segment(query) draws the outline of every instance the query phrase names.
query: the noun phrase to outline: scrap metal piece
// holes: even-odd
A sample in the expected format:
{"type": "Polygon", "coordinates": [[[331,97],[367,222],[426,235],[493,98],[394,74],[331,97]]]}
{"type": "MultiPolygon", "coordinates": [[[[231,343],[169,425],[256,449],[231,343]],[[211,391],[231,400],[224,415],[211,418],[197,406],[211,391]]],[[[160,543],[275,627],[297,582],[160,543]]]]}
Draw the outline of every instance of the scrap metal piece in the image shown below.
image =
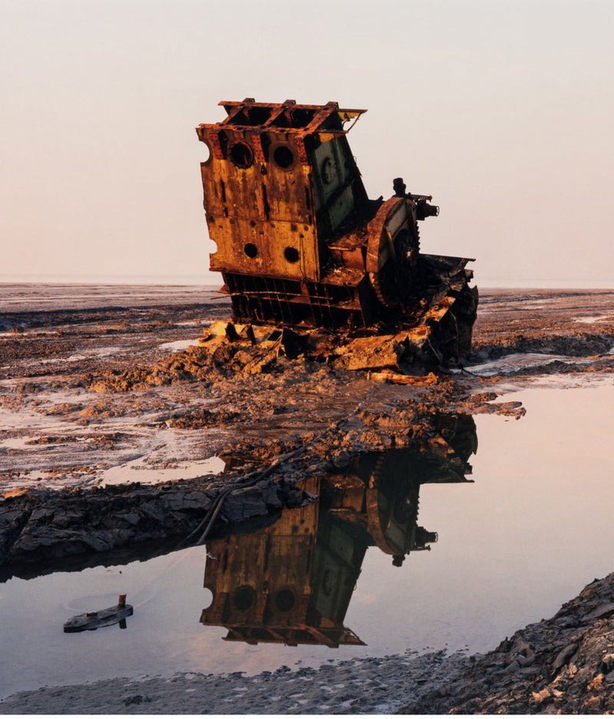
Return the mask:
{"type": "Polygon", "coordinates": [[[132,605],[126,604],[126,594],[120,594],[117,605],[98,611],[90,611],[82,614],[76,615],[64,623],[63,630],[66,633],[72,633],[84,631],[92,631],[102,627],[119,624],[121,629],[126,627],[125,622],[126,618],[133,615],[133,609],[132,605]]]}
{"type": "Polygon", "coordinates": [[[280,103],[258,103],[250,97],[241,102],[221,102],[228,115],[223,121],[196,127],[199,139],[209,148],[209,158],[200,164],[208,232],[218,249],[210,257],[210,270],[222,272],[225,292],[230,295],[234,321],[254,325],[273,325],[300,330],[319,328],[337,331],[337,345],[358,333],[376,335],[407,331],[407,353],[445,365],[469,353],[478,300],[477,291],[468,287],[473,272],[465,269],[468,259],[421,254],[418,222],[439,214],[439,207],[430,204],[431,196],[408,193],[403,178],[394,178],[392,198],[369,200],[346,135],[365,110],[340,108],[335,101],[322,105],[298,105],[293,99],[280,103]]]}

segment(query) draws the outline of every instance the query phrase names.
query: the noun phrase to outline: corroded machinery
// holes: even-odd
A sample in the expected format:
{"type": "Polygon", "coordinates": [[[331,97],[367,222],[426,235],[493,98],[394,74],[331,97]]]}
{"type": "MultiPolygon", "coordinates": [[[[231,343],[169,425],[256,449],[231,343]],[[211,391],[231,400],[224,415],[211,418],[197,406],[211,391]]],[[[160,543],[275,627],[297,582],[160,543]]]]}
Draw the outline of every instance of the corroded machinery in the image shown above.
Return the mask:
{"type": "Polygon", "coordinates": [[[465,269],[468,259],[423,254],[420,250],[418,222],[439,213],[430,196],[409,194],[401,177],[394,180],[392,198],[369,200],[347,140],[347,133],[365,110],[341,109],[335,101],[322,105],[297,105],[292,99],[280,104],[258,103],[249,98],[241,102],[221,102],[228,116],[220,123],[199,125],[198,138],[208,146],[209,156],[201,165],[208,231],[218,250],[210,256],[210,270],[222,272],[224,289],[231,297],[235,322],[283,326],[295,329],[321,328],[347,331],[348,336],[405,334],[408,349],[429,351],[442,364],[469,354],[478,293],[468,285],[473,272],[465,269]]]}

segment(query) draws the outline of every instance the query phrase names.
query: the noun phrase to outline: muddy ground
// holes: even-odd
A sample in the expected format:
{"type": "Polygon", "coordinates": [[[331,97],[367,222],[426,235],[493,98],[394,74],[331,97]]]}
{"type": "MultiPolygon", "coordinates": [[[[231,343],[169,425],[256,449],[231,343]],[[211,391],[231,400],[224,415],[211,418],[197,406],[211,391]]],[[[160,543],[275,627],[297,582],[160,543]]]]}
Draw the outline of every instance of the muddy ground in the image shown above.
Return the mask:
{"type": "Polygon", "coordinates": [[[228,306],[217,293],[202,290],[202,299],[170,288],[164,305],[154,304],[137,288],[109,291],[110,298],[88,297],[86,288],[43,288],[49,298],[45,304],[13,287],[11,297],[20,297],[2,317],[0,384],[0,490],[5,498],[0,510],[0,559],[3,575],[54,571],[62,561],[100,561],[96,554],[135,547],[188,537],[228,486],[236,489],[220,511],[219,522],[229,524],[269,513],[284,504],[301,502],[303,498],[277,492],[281,478],[288,487],[303,478],[346,467],[356,454],[404,447],[436,437],[437,414],[487,411],[522,413],[521,407],[494,405],[495,392],[474,390],[479,383],[469,376],[429,373],[417,378],[416,384],[401,387],[343,367],[344,358],[289,358],[280,346],[214,338],[200,347],[198,341],[219,318],[229,318],[228,306]],[[135,482],[157,485],[148,489],[126,486],[135,482]],[[159,486],[165,478],[173,483],[159,486]]]}
{"type": "Polygon", "coordinates": [[[219,473],[224,466],[216,457],[243,463],[251,469],[263,468],[275,458],[309,443],[331,427],[322,444],[306,453],[314,466],[325,458],[340,464],[347,454],[367,448],[381,449],[407,441],[413,417],[427,417],[430,411],[493,411],[492,401],[502,380],[513,378],[516,384],[540,374],[611,371],[614,363],[614,291],[482,291],[479,316],[474,333],[473,353],[465,370],[429,377],[420,386],[400,386],[369,379],[367,372],[351,372],[326,363],[276,356],[267,364],[254,363],[255,354],[245,347],[221,348],[214,357],[197,343],[213,322],[230,316],[225,298],[210,290],[198,288],[97,288],[66,286],[1,285],[0,315],[0,491],[2,495],[27,488],[83,488],[134,481],[149,482],[219,473]]]}
{"type": "MultiPolygon", "coordinates": [[[[333,361],[312,361],[275,351],[264,353],[241,343],[214,349],[197,343],[215,321],[229,318],[229,306],[222,296],[204,288],[170,288],[2,285],[0,320],[0,494],[0,550],[3,576],[32,576],[70,564],[74,567],[114,561],[128,553],[165,551],[198,530],[224,494],[232,499],[216,517],[212,532],[309,500],[300,492],[300,479],[344,468],[356,454],[439,442],[437,416],[498,411],[520,417],[523,411],[515,402],[503,404],[496,399],[511,382],[517,387],[546,375],[614,371],[614,291],[482,291],[472,355],[463,369],[423,375],[416,384],[399,386],[360,371],[349,371],[333,361]]],[[[549,702],[536,700],[521,711],[543,711],[545,706],[567,707],[559,695],[549,702]]],[[[425,712],[454,709],[454,700],[430,698],[425,712]]],[[[531,669],[515,659],[518,667],[504,675],[505,686],[516,685],[515,669],[531,669]]],[[[535,671],[521,675],[539,692],[544,690],[535,671]]],[[[508,659],[498,659],[487,671],[495,674],[508,659]]],[[[464,704],[465,711],[480,711],[482,704],[464,704]]],[[[498,679],[484,689],[494,694],[498,679]]]]}

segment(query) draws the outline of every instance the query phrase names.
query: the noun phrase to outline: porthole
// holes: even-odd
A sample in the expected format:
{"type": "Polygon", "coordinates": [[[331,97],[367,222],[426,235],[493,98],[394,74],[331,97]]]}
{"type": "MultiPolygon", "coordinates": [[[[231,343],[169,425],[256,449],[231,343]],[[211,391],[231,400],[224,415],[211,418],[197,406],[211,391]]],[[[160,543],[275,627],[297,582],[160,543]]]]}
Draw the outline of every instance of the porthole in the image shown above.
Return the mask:
{"type": "Polygon", "coordinates": [[[294,152],[286,145],[278,145],[273,151],[273,160],[279,168],[286,170],[292,167],[295,161],[294,152]]]}
{"type": "Polygon", "coordinates": [[[244,585],[237,588],[232,595],[232,600],[235,607],[241,611],[246,611],[252,607],[255,603],[256,597],[256,591],[250,586],[244,585]]]}
{"type": "Polygon", "coordinates": [[[295,597],[293,592],[289,589],[282,589],[276,594],[275,599],[275,603],[278,609],[283,612],[288,612],[294,607],[295,603],[295,597]]]}
{"type": "Polygon", "coordinates": [[[258,254],[258,250],[255,244],[251,243],[246,243],[244,246],[244,252],[246,256],[252,259],[256,258],[258,254]]]}
{"type": "Polygon", "coordinates": [[[213,604],[214,600],[214,596],[213,592],[209,589],[205,587],[205,593],[202,602],[203,609],[209,609],[213,604]]]}
{"type": "Polygon", "coordinates": [[[231,160],[236,167],[243,169],[250,167],[253,163],[254,157],[253,152],[250,146],[243,142],[237,142],[232,145],[229,155],[231,160]]]}
{"type": "Polygon", "coordinates": [[[298,262],[300,258],[299,251],[295,248],[291,246],[287,246],[284,251],[284,256],[286,260],[290,263],[294,264],[298,262]]]}

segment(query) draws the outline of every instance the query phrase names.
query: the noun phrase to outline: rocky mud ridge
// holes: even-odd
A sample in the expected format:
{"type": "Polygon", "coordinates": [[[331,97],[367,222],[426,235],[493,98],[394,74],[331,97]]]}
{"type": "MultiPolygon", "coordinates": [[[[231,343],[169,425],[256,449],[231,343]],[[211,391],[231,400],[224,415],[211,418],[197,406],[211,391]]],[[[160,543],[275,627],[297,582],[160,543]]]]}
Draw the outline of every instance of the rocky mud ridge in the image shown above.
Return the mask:
{"type": "MultiPolygon", "coordinates": [[[[103,552],[105,562],[112,562],[115,551],[148,547],[150,554],[157,546],[168,551],[169,541],[204,541],[203,532],[211,513],[220,505],[209,528],[213,533],[253,518],[272,515],[283,507],[297,507],[311,500],[301,489],[301,479],[320,477],[344,469],[360,454],[412,447],[424,453],[439,450],[447,453],[447,428],[440,423],[441,416],[483,411],[520,417],[524,411],[518,402],[492,404],[497,395],[492,392],[469,395],[449,379],[438,383],[412,386],[411,399],[401,401],[384,392],[386,388],[376,383],[361,402],[346,415],[319,430],[304,431],[296,437],[257,442],[253,439],[236,439],[227,458],[227,471],[222,475],[147,484],[136,483],[80,488],[25,487],[7,492],[0,502],[0,566],[5,576],[23,576],[52,571],[68,563],[75,568],[96,562],[92,555],[103,552]]],[[[173,419],[193,431],[210,424],[208,416],[184,414],[173,419]]]]}
{"type": "Polygon", "coordinates": [[[0,506],[0,578],[34,576],[63,569],[78,569],[102,563],[107,564],[131,558],[147,558],[192,544],[204,542],[207,525],[219,503],[218,526],[234,526],[257,517],[269,517],[272,522],[283,507],[299,507],[313,499],[309,494],[284,481],[259,480],[257,474],[253,481],[239,480],[229,492],[226,485],[204,479],[158,483],[151,487],[136,484],[94,488],[89,490],[27,490],[7,496],[0,506]]]}
{"type": "Polygon", "coordinates": [[[438,690],[425,695],[417,702],[402,706],[400,713],[419,714],[442,713],[463,714],[611,714],[614,710],[614,573],[591,583],[575,598],[563,606],[554,617],[528,626],[504,641],[493,651],[480,658],[468,661],[457,677],[438,690]]]}
{"type": "MultiPolygon", "coordinates": [[[[91,554],[104,552],[106,561],[113,560],[109,552],[182,540],[195,532],[217,503],[222,502],[211,529],[235,524],[309,501],[300,489],[300,481],[343,469],[359,454],[409,447],[428,448],[446,441],[437,428],[439,416],[485,411],[521,416],[524,411],[518,402],[492,404],[498,395],[492,392],[470,394],[451,378],[436,379],[432,374],[412,385],[409,394],[400,399],[389,385],[358,378],[355,392],[341,402],[340,393],[354,381],[346,372],[308,366],[304,360],[277,359],[259,385],[268,403],[286,395],[290,400],[280,407],[262,408],[264,396],[252,401],[253,388],[229,362],[217,369],[211,354],[199,348],[178,352],[177,357],[158,363],[150,373],[159,379],[161,366],[177,382],[191,382],[198,369],[210,376],[217,372],[216,391],[226,382],[226,396],[232,395],[232,402],[217,410],[177,408],[165,418],[163,426],[195,433],[209,427],[234,425],[238,435],[218,453],[227,458],[228,471],[222,475],[150,484],[133,483],[109,486],[94,483],[85,487],[52,488],[49,484],[11,489],[0,501],[0,565],[8,575],[36,570],[48,572],[66,560],[92,562],[91,554]],[[312,424],[294,425],[291,435],[270,431],[258,438],[253,432],[258,421],[267,427],[268,419],[308,410],[309,398],[297,401],[300,407],[292,406],[292,383],[308,388],[310,397],[326,397],[332,404],[312,424]],[[189,381],[184,375],[187,362],[195,363],[189,381]],[[172,373],[168,368],[182,367],[172,373]]],[[[140,391],[124,387],[134,373],[133,369],[112,377],[121,377],[121,390],[105,385],[105,393],[113,395],[140,391]]],[[[34,447],[54,447],[53,436],[30,441],[34,447]]],[[[115,445],[111,440],[106,448],[111,455],[115,445]]]]}
{"type": "Polygon", "coordinates": [[[228,524],[267,514],[298,500],[280,487],[291,487],[302,479],[344,468],[355,455],[437,440],[436,416],[483,411],[522,414],[518,403],[494,404],[495,392],[473,392],[455,377],[431,374],[415,378],[350,371],[343,356],[340,363],[316,360],[304,354],[291,357],[279,340],[250,341],[249,337],[228,338],[218,317],[218,304],[169,307],[165,326],[161,307],[132,309],[108,308],[114,330],[110,341],[103,309],[45,311],[46,327],[56,326],[60,337],[71,337],[64,360],[54,358],[60,346],[53,334],[51,358],[44,353],[50,340],[38,330],[43,323],[39,311],[4,316],[4,325],[18,322],[19,332],[5,332],[4,372],[12,376],[0,385],[0,403],[6,429],[0,430],[1,489],[5,497],[0,503],[0,562],[9,572],[37,562],[48,571],[55,561],[188,536],[226,487],[234,488],[216,520],[228,524]],[[213,456],[225,458],[229,469],[222,477],[197,473],[193,480],[182,476],[182,464],[197,466],[213,456]],[[209,339],[204,344],[181,348],[185,332],[209,339]],[[175,469],[181,484],[160,484],[168,469],[175,469]],[[108,487],[109,472],[121,469],[122,486],[108,487]],[[137,356],[128,352],[124,342],[144,346],[137,356]],[[386,380],[391,377],[412,382],[401,389],[386,380]],[[154,484],[140,483],[144,468],[154,484]],[[154,313],[160,326],[153,327],[146,319],[154,313]],[[122,316],[125,335],[118,327],[116,314],[122,316]],[[249,479],[265,472],[256,485],[249,479]],[[131,470],[137,460],[141,472],[131,470]]]}

